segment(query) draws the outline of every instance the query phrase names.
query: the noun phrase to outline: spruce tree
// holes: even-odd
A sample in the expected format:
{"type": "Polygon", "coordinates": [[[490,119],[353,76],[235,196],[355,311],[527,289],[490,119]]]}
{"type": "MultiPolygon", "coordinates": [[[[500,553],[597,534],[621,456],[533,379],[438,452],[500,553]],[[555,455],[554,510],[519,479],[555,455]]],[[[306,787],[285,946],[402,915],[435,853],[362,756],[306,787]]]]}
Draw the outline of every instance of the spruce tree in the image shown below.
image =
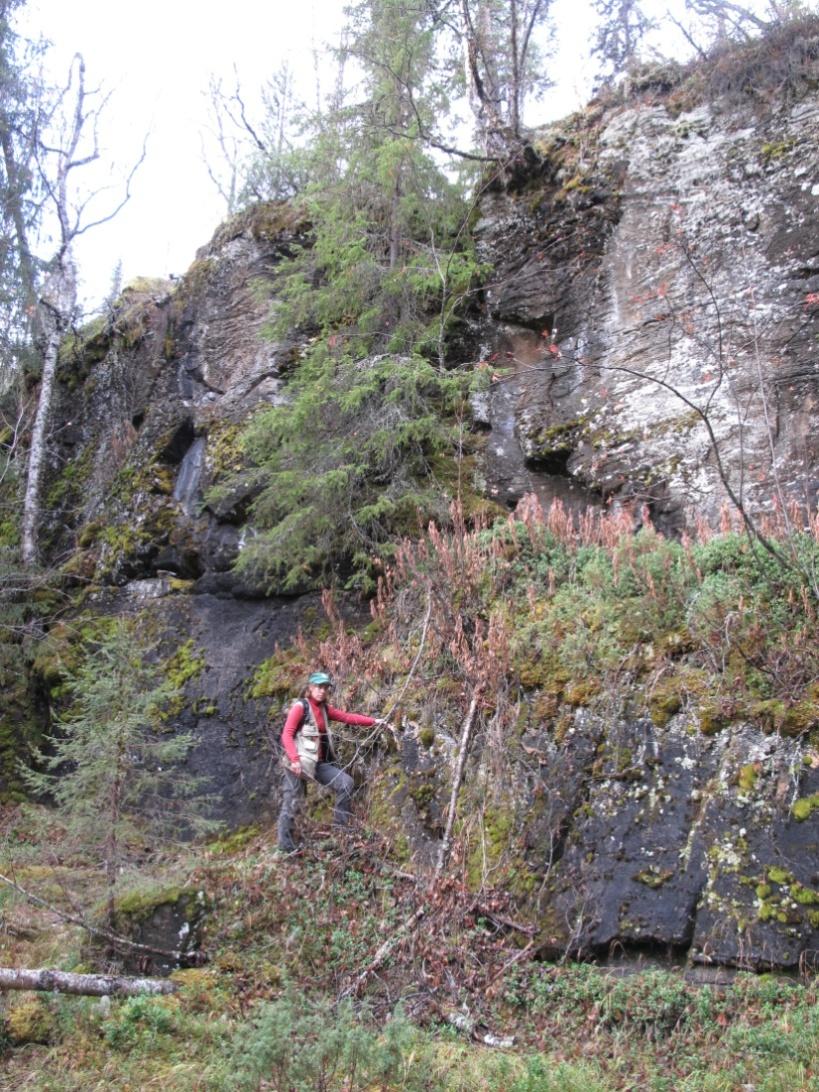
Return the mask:
{"type": "Polygon", "coordinates": [[[431,516],[444,517],[450,498],[433,471],[457,443],[455,412],[463,401],[464,383],[447,358],[447,335],[478,271],[466,226],[470,211],[459,176],[445,172],[424,147],[423,134],[436,111],[445,109],[446,90],[436,71],[436,27],[430,10],[398,0],[367,0],[351,10],[344,54],[345,71],[359,73],[353,101],[339,102],[321,122],[309,156],[311,180],[299,200],[312,235],[308,244],[280,269],[273,331],[282,337],[297,329],[308,346],[289,377],[288,402],[256,416],[243,444],[259,491],[251,516],[253,529],[238,564],[273,590],[292,590],[324,581],[341,565],[356,583],[368,583],[370,565],[395,536],[416,532],[431,516]]]}
{"type": "Polygon", "coordinates": [[[69,706],[56,720],[55,731],[47,740],[47,748],[33,753],[38,768],[24,770],[25,781],[33,792],[51,801],[66,830],[67,846],[89,857],[105,874],[108,925],[113,925],[117,884],[123,866],[135,857],[142,858],[169,837],[214,826],[201,817],[200,781],[180,767],[194,744],[191,734],[177,732],[163,717],[176,692],[157,667],[148,664],[134,625],[118,618],[107,625],[98,640],[87,646],[78,664],[67,672],[61,691],[69,706]]]}
{"type": "MultiPolygon", "coordinates": [[[[25,0],[1,0],[0,5],[0,387],[4,396],[15,385],[31,347],[32,323],[36,316],[35,295],[36,261],[31,252],[30,240],[36,232],[41,212],[41,203],[37,192],[35,154],[43,106],[43,88],[29,73],[38,48],[15,32],[12,21],[16,12],[24,6],[25,0]]],[[[13,412],[10,401],[5,411],[8,425],[13,412]]]]}

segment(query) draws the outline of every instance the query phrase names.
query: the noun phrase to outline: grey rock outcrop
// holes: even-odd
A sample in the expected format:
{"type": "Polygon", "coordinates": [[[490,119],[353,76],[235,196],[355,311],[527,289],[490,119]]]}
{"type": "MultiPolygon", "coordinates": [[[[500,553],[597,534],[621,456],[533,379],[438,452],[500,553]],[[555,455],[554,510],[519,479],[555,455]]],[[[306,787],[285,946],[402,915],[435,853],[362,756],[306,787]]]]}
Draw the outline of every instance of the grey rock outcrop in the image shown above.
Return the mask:
{"type": "Polygon", "coordinates": [[[51,558],[76,549],[72,564],[79,576],[120,584],[166,572],[187,580],[221,573],[220,588],[244,589],[228,573],[241,545],[239,529],[254,491],[252,484],[234,486],[230,495],[206,505],[205,494],[223,473],[241,466],[236,440],[240,426],[257,410],[281,401],[281,374],[295,346],[261,335],[271,316],[271,293],[279,260],[299,242],[303,228],[286,205],[262,205],[222,226],[180,282],[147,282],[128,287],[72,357],[67,348],[56,415],[60,422],[50,454],[51,558]]]}
{"type": "Polygon", "coordinates": [[[586,113],[545,130],[534,143],[543,157],[539,168],[518,188],[492,191],[483,198],[477,232],[480,254],[493,268],[486,290],[488,347],[510,371],[517,399],[516,432],[525,461],[534,469],[559,467],[573,481],[611,503],[646,504],[660,527],[675,531],[698,516],[715,521],[731,490],[753,515],[768,512],[775,501],[815,508],[817,493],[819,382],[816,342],[819,326],[819,126],[814,92],[794,102],[771,99],[765,109],[719,100],[682,106],[674,96],[640,96],[632,102],[592,105],[586,113]]]}

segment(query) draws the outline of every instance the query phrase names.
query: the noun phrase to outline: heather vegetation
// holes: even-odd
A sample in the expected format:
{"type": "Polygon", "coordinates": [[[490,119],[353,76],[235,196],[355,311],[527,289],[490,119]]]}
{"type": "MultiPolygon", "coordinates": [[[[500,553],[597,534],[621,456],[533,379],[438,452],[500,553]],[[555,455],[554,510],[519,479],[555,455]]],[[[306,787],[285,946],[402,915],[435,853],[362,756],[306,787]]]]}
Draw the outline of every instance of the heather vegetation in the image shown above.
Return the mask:
{"type": "Polygon", "coordinates": [[[519,694],[555,723],[564,709],[606,700],[618,688],[629,692],[659,726],[686,705],[700,710],[700,731],[710,731],[734,721],[751,719],[767,730],[801,736],[818,725],[816,602],[812,587],[819,558],[815,525],[773,539],[792,550],[800,565],[784,566],[738,527],[715,534],[701,525],[697,540],[672,541],[656,533],[648,521],[637,531],[630,516],[592,514],[577,523],[557,503],[545,514],[531,497],[513,515],[488,527],[467,528],[457,508],[451,532],[432,527],[427,538],[400,550],[380,604],[400,663],[409,666],[415,654],[414,641],[400,626],[413,626],[429,602],[433,617],[418,681],[404,686],[401,707],[423,717],[429,680],[439,673],[442,700],[453,676],[472,683],[497,676],[499,668],[511,684],[517,716],[519,694]]]}

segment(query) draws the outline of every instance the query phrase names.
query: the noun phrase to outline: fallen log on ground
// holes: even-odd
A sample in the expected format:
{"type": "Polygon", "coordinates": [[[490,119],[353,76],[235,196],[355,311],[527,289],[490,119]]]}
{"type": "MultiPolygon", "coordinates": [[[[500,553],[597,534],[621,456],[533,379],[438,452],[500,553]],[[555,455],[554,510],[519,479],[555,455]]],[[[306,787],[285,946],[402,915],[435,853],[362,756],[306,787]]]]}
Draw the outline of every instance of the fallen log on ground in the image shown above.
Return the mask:
{"type": "Polygon", "coordinates": [[[176,991],[177,985],[168,979],[91,974],[84,974],[46,969],[22,969],[0,968],[0,990],[30,990],[96,996],[132,996],[144,994],[155,995],[169,994],[176,991]]]}

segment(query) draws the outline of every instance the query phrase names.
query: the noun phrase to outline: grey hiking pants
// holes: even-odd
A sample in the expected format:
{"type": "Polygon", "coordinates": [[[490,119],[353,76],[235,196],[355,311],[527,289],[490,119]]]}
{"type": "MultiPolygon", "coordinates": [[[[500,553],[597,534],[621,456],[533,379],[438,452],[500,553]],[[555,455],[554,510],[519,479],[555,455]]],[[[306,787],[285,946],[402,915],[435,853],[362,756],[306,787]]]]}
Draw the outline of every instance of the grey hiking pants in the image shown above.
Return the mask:
{"type": "MultiPolygon", "coordinates": [[[[279,848],[288,852],[295,848],[292,831],[293,820],[305,795],[306,781],[285,768],[283,775],[282,804],[278,819],[277,834],[279,848]]],[[[315,771],[315,780],[332,789],[336,796],[333,817],[333,826],[344,827],[348,824],[351,813],[351,801],[354,785],[353,778],[339,767],[327,762],[318,762],[315,771]]]]}

